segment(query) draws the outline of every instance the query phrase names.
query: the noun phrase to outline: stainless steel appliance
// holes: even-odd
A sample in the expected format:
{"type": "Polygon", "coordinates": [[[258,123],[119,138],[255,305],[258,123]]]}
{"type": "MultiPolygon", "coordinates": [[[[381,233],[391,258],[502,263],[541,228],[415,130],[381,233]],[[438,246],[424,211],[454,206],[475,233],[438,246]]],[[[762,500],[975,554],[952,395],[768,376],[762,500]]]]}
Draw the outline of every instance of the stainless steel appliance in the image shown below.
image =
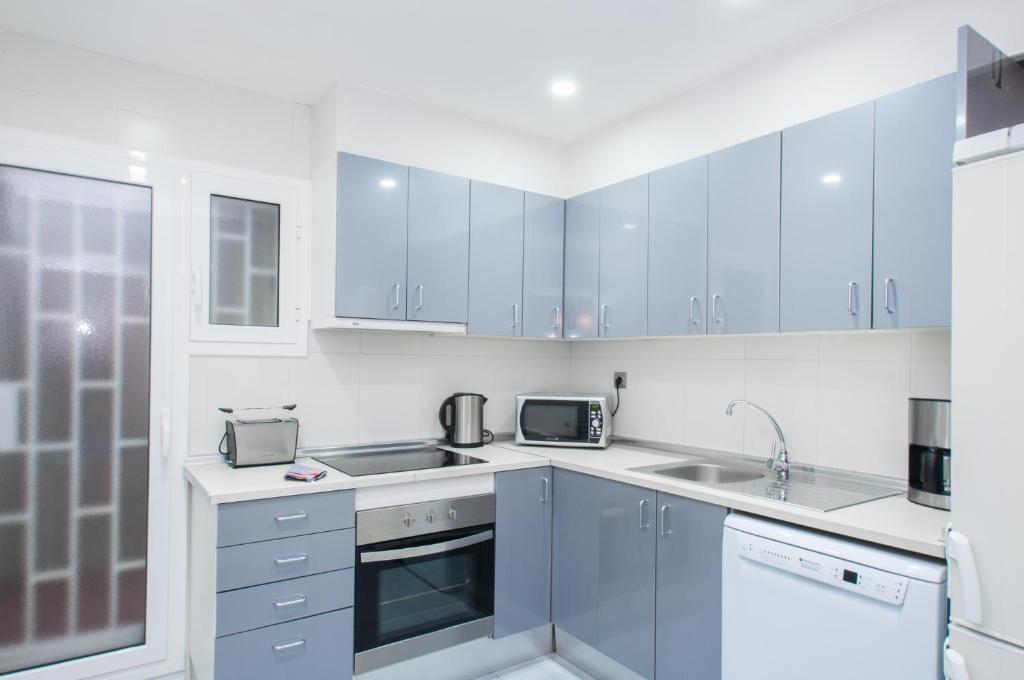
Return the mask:
{"type": "Polygon", "coordinates": [[[429,444],[416,442],[410,443],[336,448],[304,449],[302,453],[349,476],[361,476],[485,463],[486,461],[463,454],[445,450],[429,444]]]}
{"type": "Polygon", "coordinates": [[[439,421],[451,446],[456,447],[479,447],[483,445],[485,436],[493,437],[491,432],[483,428],[483,406],[488,399],[482,395],[475,393],[456,393],[446,399],[441,405],[439,412],[439,421]]]}
{"type": "Polygon", "coordinates": [[[950,401],[939,399],[912,399],[910,403],[908,486],[908,499],[913,502],[940,509],[950,510],[951,486],[950,401]]]}
{"type": "Polygon", "coordinates": [[[612,420],[608,395],[596,395],[565,393],[533,393],[516,396],[516,443],[552,446],[606,448],[610,442],[612,431],[612,420]]]}
{"type": "MultiPolygon", "coordinates": [[[[231,467],[242,467],[290,463],[294,462],[297,444],[298,420],[293,417],[262,417],[244,418],[237,415],[238,411],[270,411],[275,409],[258,408],[246,409],[219,408],[229,416],[225,422],[225,432],[219,447],[220,453],[225,454],[231,467]]],[[[279,408],[286,411],[292,411],[297,406],[290,404],[279,408]]]]}
{"type": "Polygon", "coordinates": [[[360,511],[356,519],[355,616],[355,673],[361,673],[477,638],[493,636],[494,588],[494,537],[495,503],[493,493],[473,496],[360,511]]]}

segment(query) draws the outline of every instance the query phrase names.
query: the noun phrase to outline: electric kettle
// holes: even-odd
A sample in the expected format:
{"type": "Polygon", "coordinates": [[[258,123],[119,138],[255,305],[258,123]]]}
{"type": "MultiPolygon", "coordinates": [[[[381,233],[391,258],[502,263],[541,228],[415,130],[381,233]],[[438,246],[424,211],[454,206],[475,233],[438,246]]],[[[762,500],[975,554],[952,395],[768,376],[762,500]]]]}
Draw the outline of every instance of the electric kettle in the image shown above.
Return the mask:
{"type": "Polygon", "coordinates": [[[488,443],[493,440],[493,433],[483,428],[483,405],[488,399],[479,393],[455,393],[442,402],[439,412],[439,420],[449,444],[454,447],[479,447],[483,445],[485,436],[490,436],[488,443]]]}

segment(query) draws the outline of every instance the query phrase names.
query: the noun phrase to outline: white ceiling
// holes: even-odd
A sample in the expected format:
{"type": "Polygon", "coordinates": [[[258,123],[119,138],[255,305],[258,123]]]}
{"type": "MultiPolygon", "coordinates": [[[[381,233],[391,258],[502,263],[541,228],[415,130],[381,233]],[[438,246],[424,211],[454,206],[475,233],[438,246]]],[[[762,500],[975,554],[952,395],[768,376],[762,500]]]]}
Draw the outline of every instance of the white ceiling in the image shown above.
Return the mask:
{"type": "Polygon", "coordinates": [[[565,142],[577,140],[617,120],[756,59],[768,57],[773,50],[888,0],[131,0],[129,0],[0,0],[0,27],[64,42],[99,52],[306,103],[314,103],[334,78],[565,142]],[[578,83],[577,95],[559,101],[548,91],[552,79],[570,77],[578,83]]]}

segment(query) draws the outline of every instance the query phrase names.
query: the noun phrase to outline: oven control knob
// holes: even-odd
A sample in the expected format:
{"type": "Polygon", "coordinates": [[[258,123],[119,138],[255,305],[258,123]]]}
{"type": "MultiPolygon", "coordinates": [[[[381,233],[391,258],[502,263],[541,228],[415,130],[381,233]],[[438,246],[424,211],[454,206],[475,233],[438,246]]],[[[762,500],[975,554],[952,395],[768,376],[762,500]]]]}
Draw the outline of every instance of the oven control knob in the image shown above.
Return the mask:
{"type": "Polygon", "coordinates": [[[415,521],[413,517],[411,515],[407,514],[402,520],[403,524],[407,527],[411,527],[412,525],[415,521]]]}
{"type": "Polygon", "coordinates": [[[433,523],[436,519],[436,515],[434,511],[430,510],[431,511],[428,511],[426,515],[426,519],[429,523],[433,523]]]}

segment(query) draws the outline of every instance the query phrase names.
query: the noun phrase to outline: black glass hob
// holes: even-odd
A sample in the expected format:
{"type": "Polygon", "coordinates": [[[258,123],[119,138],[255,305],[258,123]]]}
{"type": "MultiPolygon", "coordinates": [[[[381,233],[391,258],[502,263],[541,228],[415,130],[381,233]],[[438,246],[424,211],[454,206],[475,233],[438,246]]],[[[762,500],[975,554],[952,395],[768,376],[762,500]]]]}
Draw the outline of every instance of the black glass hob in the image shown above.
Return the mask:
{"type": "Polygon", "coordinates": [[[309,452],[308,454],[316,460],[349,476],[359,476],[431,469],[485,463],[481,459],[427,445],[419,445],[410,447],[399,447],[364,449],[351,449],[329,453],[309,452]]]}

